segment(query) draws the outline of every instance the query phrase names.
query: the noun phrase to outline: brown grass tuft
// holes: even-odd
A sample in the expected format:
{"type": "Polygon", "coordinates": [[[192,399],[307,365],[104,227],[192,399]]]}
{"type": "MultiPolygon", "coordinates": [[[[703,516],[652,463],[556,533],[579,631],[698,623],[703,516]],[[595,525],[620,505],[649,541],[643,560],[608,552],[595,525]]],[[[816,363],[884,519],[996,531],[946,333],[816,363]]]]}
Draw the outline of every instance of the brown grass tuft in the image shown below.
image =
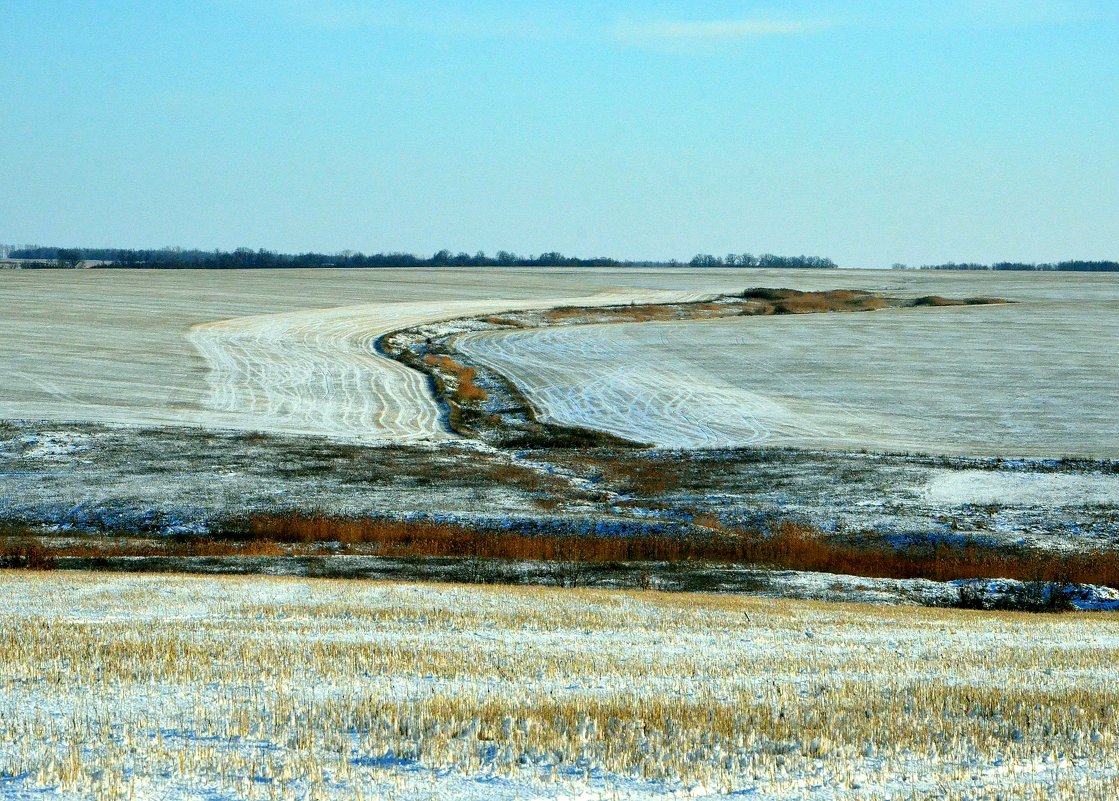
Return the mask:
{"type": "Polygon", "coordinates": [[[442,355],[428,355],[423,358],[426,364],[454,377],[454,386],[451,390],[452,398],[461,403],[479,403],[485,401],[488,397],[486,391],[474,383],[477,374],[475,368],[460,363],[448,356],[442,355]]]}

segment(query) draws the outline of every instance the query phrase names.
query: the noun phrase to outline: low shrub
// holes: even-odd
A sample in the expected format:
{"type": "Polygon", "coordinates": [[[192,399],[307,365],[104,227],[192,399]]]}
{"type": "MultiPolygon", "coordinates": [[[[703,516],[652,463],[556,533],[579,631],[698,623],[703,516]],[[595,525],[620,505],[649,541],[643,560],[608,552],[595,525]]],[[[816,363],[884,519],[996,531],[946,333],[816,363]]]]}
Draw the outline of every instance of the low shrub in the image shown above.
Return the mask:
{"type": "Polygon", "coordinates": [[[958,305],[958,303],[949,300],[941,296],[931,295],[916,298],[910,304],[915,307],[941,307],[945,306],[958,305]]]}
{"type": "Polygon", "coordinates": [[[897,579],[923,578],[938,581],[984,578],[1003,578],[1026,582],[1029,586],[1048,585],[1046,599],[1060,596],[1052,587],[1070,584],[1094,584],[1119,587],[1119,552],[1111,551],[1073,554],[1042,553],[1025,549],[1002,550],[973,544],[909,545],[897,548],[886,545],[854,545],[830,539],[814,528],[791,521],[778,521],[766,532],[735,530],[702,518],[701,529],[688,534],[624,536],[576,535],[542,535],[476,528],[454,523],[339,518],[293,514],[253,516],[227,528],[224,537],[287,543],[333,542],[374,546],[376,554],[399,557],[466,557],[579,562],[706,562],[897,579]]]}
{"type": "Polygon", "coordinates": [[[334,552],[354,552],[398,558],[447,557],[580,563],[647,562],[677,563],[696,562],[899,579],[923,578],[938,581],[1003,578],[1022,582],[1021,587],[994,594],[964,586],[956,605],[967,608],[1055,611],[1069,606],[1068,585],[1085,584],[1119,587],[1119,550],[1104,550],[1070,553],[943,543],[894,546],[880,543],[862,544],[830,539],[815,528],[792,521],[777,521],[763,531],[735,529],[712,517],[698,516],[689,530],[631,535],[528,533],[449,522],[336,517],[293,512],[251,515],[214,524],[211,535],[179,538],[125,538],[106,535],[55,545],[26,536],[0,539],[0,568],[51,569],[59,557],[184,556],[282,556],[334,552]]]}
{"type": "Polygon", "coordinates": [[[1056,582],[1033,581],[1013,584],[1002,587],[996,592],[981,584],[971,583],[959,586],[957,601],[950,605],[955,608],[995,611],[1015,611],[1037,613],[1059,613],[1075,609],[1067,586],[1056,582]]]}
{"type": "Polygon", "coordinates": [[[741,293],[740,297],[747,300],[777,301],[804,294],[797,290],[782,288],[763,288],[759,287],[745,290],[741,293]]]}
{"type": "Polygon", "coordinates": [[[0,546],[0,568],[9,569],[49,570],[55,568],[55,559],[51,552],[39,542],[33,539],[9,541],[0,546]]]}

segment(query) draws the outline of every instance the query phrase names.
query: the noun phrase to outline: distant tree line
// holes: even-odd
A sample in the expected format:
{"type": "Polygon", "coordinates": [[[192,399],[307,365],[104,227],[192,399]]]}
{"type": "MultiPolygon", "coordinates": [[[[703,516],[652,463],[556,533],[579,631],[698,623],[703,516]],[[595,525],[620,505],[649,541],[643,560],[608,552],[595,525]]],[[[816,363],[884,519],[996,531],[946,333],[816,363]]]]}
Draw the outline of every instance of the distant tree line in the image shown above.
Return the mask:
{"type": "Polygon", "coordinates": [[[287,254],[261,249],[239,248],[231,251],[172,248],[153,249],[69,248],[25,246],[10,250],[9,258],[35,260],[35,266],[73,267],[84,261],[100,262],[102,267],[234,269],[341,267],[345,268],[410,267],[568,266],[573,267],[741,267],[836,268],[836,264],[830,259],[804,256],[786,257],[772,255],[731,254],[723,258],[702,254],[685,263],[674,260],[623,261],[607,257],[576,258],[554,251],[525,256],[502,250],[491,256],[482,251],[472,254],[441,249],[429,258],[401,252],[365,254],[348,250],[332,254],[315,253],[287,254]]]}
{"type": "Polygon", "coordinates": [[[734,267],[835,269],[839,266],[829,258],[806,256],[779,256],[772,254],[763,254],[756,256],[749,253],[737,254],[731,253],[724,257],[719,257],[708,254],[698,254],[689,262],[689,266],[696,267],[734,267]]]}
{"type": "Polygon", "coordinates": [[[936,265],[924,265],[919,268],[925,270],[992,270],[1015,271],[1056,271],[1079,272],[1119,272],[1119,262],[1111,261],[1081,261],[1074,260],[1054,263],[1000,262],[989,265],[973,263],[956,263],[952,262],[936,265]]]}

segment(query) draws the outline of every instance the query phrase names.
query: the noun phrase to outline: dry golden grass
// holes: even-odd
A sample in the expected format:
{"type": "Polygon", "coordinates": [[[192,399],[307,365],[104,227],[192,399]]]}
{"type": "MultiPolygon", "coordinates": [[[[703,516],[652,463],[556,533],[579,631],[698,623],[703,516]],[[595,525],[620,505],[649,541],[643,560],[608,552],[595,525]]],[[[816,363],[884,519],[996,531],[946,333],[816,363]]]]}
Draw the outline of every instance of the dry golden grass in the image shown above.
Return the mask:
{"type": "Polygon", "coordinates": [[[986,298],[950,299],[939,296],[926,296],[912,300],[861,290],[806,291],[791,289],[753,288],[740,293],[735,300],[727,299],[722,302],[706,302],[634,305],[623,307],[558,307],[545,312],[541,317],[545,323],[612,323],[663,320],[706,319],[714,316],[788,314],[871,311],[888,308],[904,308],[920,306],[949,306],[1006,303],[1000,299],[986,298]]]}
{"type": "Polygon", "coordinates": [[[590,323],[619,322],[642,322],[646,321],[672,319],[677,316],[677,309],[690,307],[690,305],[662,304],[634,304],[626,306],[594,307],[560,307],[551,309],[543,313],[542,319],[547,322],[569,322],[574,320],[590,323]]]}
{"type": "Polygon", "coordinates": [[[505,327],[521,328],[525,325],[516,319],[491,315],[485,318],[485,321],[491,325],[505,327]]]}
{"type": "Polygon", "coordinates": [[[594,790],[646,798],[660,787],[704,786],[710,793],[755,792],[764,797],[821,798],[820,788],[858,799],[911,797],[1104,799],[1116,797],[1119,622],[1110,616],[1048,617],[798,603],[722,596],[239,578],[127,577],[82,574],[0,573],[0,590],[8,602],[0,613],[0,774],[28,789],[52,786],[78,798],[167,798],[184,786],[193,793],[254,798],[453,797],[478,786],[469,777],[489,777],[537,798],[594,790]]]}
{"type": "Polygon", "coordinates": [[[430,355],[424,356],[424,362],[440,371],[446,384],[446,375],[451,378],[451,395],[458,403],[479,403],[485,401],[488,396],[485,390],[474,383],[477,373],[475,368],[462,364],[446,355],[430,355]]]}
{"type": "Polygon", "coordinates": [[[612,319],[621,322],[643,322],[647,321],[672,319],[677,315],[673,307],[659,304],[643,304],[613,309],[610,315],[612,319]]]}
{"type": "Polygon", "coordinates": [[[590,313],[592,309],[580,307],[563,306],[550,309],[543,314],[543,318],[548,321],[562,321],[580,317],[590,313]]]}

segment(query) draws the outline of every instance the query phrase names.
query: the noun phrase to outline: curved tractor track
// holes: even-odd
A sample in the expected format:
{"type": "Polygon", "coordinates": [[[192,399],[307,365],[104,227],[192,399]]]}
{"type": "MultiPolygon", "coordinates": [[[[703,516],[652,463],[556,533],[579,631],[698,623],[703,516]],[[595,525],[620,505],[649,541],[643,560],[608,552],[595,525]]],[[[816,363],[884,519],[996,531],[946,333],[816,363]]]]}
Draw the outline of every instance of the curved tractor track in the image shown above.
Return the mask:
{"type": "Polygon", "coordinates": [[[208,393],[202,405],[218,420],[231,427],[273,432],[315,434],[368,442],[407,442],[447,440],[458,435],[448,424],[445,407],[432,391],[430,377],[382,353],[377,344],[386,334],[451,318],[499,313],[511,308],[544,308],[573,303],[591,307],[635,300],[684,300],[696,297],[694,293],[666,292],[604,293],[588,297],[548,299],[537,303],[513,300],[416,302],[361,305],[248,316],[193,325],[187,337],[208,365],[208,393]]]}
{"type": "Polygon", "coordinates": [[[655,323],[729,322],[744,317],[910,309],[916,307],[973,306],[1005,303],[991,297],[951,300],[936,296],[902,298],[855,290],[810,292],[782,289],[755,289],[736,294],[684,301],[606,306],[574,306],[461,318],[399,330],[379,339],[381,348],[392,357],[431,376],[434,389],[446,407],[450,424],[457,433],[503,447],[661,446],[691,448],[759,445],[776,439],[808,442],[840,438],[835,403],[800,409],[737,384],[718,371],[677,360],[669,370],[641,355],[649,350],[647,341],[632,338],[633,330],[653,336],[669,330],[655,323]]]}

